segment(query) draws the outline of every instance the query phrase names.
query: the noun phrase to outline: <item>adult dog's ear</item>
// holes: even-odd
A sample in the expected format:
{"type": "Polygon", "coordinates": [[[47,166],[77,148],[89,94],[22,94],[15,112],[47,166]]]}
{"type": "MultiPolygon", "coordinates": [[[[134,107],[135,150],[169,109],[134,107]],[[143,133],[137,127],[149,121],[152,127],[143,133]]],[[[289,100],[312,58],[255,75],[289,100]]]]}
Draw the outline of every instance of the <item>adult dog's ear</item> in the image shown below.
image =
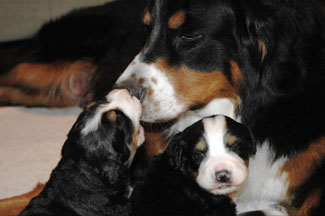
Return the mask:
{"type": "Polygon", "coordinates": [[[310,16],[306,12],[306,17],[298,13],[299,5],[289,4],[290,3],[277,4],[267,1],[263,1],[253,0],[243,6],[238,6],[237,13],[236,35],[242,51],[241,56],[246,56],[244,61],[249,63],[252,68],[255,72],[254,74],[249,73],[248,75],[253,82],[251,86],[258,86],[263,87],[272,95],[281,97],[285,96],[289,96],[300,92],[304,85],[306,66],[305,62],[302,63],[303,55],[306,55],[306,41],[310,41],[313,37],[308,24],[313,23],[310,16]]]}
{"type": "Polygon", "coordinates": [[[170,141],[166,150],[166,155],[167,153],[169,163],[174,169],[183,171],[184,168],[186,163],[186,158],[187,146],[186,142],[182,140],[182,138],[180,134],[176,134],[170,141]]]}

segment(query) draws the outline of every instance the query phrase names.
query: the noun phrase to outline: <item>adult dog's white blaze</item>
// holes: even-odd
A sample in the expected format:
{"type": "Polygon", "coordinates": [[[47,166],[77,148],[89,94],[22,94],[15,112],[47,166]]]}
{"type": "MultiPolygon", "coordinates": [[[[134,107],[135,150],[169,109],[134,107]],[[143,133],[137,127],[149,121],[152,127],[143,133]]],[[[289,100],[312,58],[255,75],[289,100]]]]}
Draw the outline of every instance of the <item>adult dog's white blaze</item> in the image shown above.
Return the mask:
{"type": "Polygon", "coordinates": [[[228,150],[226,146],[224,138],[227,131],[226,121],[224,116],[217,116],[213,118],[208,118],[203,120],[204,129],[204,137],[208,146],[208,150],[207,155],[200,165],[198,175],[196,179],[197,183],[203,188],[214,194],[225,194],[230,193],[236,190],[240,184],[241,184],[245,181],[247,174],[247,169],[243,160],[236,154],[228,150]],[[215,176],[216,172],[220,172],[221,171],[227,171],[231,174],[229,183],[224,184],[217,181],[215,176]]]}
{"type": "Polygon", "coordinates": [[[124,72],[119,78],[116,82],[118,86],[124,82],[141,82],[141,86],[146,89],[146,94],[142,102],[143,109],[143,113],[141,119],[147,122],[153,122],[161,120],[167,120],[176,118],[179,114],[185,111],[185,105],[180,102],[181,101],[178,97],[172,84],[165,73],[153,64],[149,64],[142,62],[140,57],[141,52],[131,63],[124,72]]]}

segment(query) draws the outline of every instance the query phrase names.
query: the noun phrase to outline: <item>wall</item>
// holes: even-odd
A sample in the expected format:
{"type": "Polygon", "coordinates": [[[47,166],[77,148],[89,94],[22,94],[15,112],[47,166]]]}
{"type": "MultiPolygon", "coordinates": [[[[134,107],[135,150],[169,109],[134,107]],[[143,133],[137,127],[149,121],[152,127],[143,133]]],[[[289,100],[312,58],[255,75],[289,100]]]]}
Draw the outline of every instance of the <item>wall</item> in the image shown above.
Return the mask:
{"type": "Polygon", "coordinates": [[[102,4],[112,0],[0,0],[0,41],[14,40],[27,37],[32,35],[38,30],[41,25],[47,21],[58,17],[66,13],[72,9],[77,8],[89,6],[102,4]]]}

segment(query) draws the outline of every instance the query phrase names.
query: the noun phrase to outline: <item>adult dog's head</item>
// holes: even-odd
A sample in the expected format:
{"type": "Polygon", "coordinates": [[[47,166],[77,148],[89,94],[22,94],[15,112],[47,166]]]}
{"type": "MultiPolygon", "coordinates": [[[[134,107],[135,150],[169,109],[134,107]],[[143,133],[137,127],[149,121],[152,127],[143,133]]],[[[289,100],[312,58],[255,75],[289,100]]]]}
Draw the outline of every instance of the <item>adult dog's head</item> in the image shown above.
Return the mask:
{"type": "Polygon", "coordinates": [[[306,55],[310,56],[309,61],[313,61],[313,51],[318,41],[315,17],[311,12],[312,1],[298,1],[255,0],[251,1],[229,0],[150,0],[145,12],[143,21],[149,32],[148,40],[145,46],[117,81],[118,85],[127,87],[143,95],[143,121],[154,122],[171,120],[190,110],[200,110],[215,99],[226,98],[230,100],[235,108],[248,98],[253,99],[262,98],[262,104],[275,98],[291,96],[300,92],[303,87],[306,74],[306,68],[312,62],[306,62],[306,55]]]}
{"type": "Polygon", "coordinates": [[[225,116],[218,115],[205,118],[192,125],[181,132],[172,137],[170,142],[163,157],[167,157],[167,160],[173,168],[182,172],[190,178],[195,179],[200,186],[209,192],[215,194],[228,194],[236,191],[239,187],[246,180],[248,160],[256,151],[256,147],[246,127],[225,116]]]}
{"type": "Polygon", "coordinates": [[[132,96],[125,90],[114,90],[106,96],[105,100],[92,104],[85,108],[78,118],[70,132],[62,150],[62,156],[63,160],[71,159],[76,161],[80,164],[88,164],[94,172],[103,177],[103,181],[111,185],[125,185],[123,181],[127,179],[127,170],[131,163],[135,154],[137,147],[144,142],[144,135],[143,130],[139,123],[141,112],[141,105],[138,99],[132,96]]]}

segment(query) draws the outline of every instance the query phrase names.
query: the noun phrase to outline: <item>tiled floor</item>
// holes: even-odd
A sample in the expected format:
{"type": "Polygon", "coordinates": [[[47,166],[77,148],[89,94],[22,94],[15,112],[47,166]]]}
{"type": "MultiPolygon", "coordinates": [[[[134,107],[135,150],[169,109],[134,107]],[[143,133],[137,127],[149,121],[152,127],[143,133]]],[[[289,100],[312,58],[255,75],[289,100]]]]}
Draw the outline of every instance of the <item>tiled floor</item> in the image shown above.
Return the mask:
{"type": "Polygon", "coordinates": [[[0,41],[12,40],[26,37],[34,34],[44,22],[57,17],[70,11],[71,9],[83,7],[102,4],[112,0],[0,0],[0,41]]]}

